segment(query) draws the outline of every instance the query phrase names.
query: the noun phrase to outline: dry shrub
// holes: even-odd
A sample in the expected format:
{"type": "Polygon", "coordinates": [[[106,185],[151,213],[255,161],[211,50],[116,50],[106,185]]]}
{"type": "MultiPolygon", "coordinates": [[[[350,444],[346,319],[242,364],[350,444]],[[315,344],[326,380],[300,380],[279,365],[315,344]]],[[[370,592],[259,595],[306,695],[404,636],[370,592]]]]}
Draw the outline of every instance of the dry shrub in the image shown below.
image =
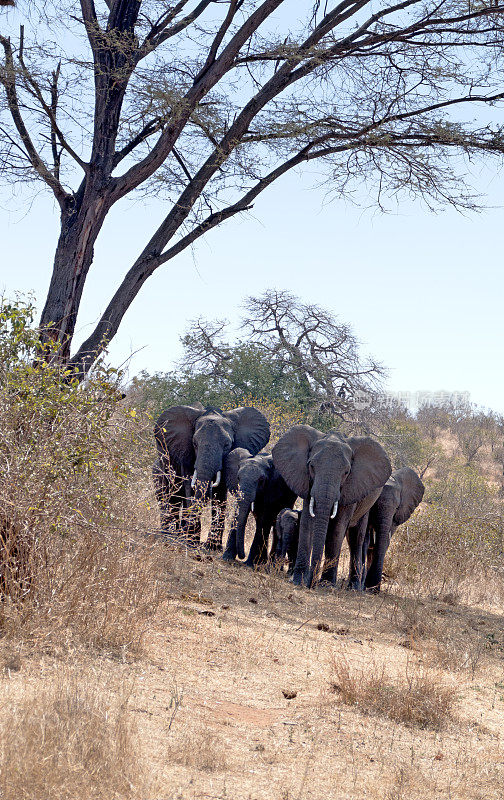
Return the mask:
{"type": "Polygon", "coordinates": [[[154,450],[151,421],[120,401],[119,376],[113,371],[99,366],[84,387],[51,358],[50,345],[41,346],[39,334],[31,324],[33,310],[29,304],[0,302],[0,551],[0,627],[6,635],[37,638],[46,642],[76,640],[88,645],[115,650],[138,644],[148,615],[154,611],[163,594],[160,579],[166,570],[167,555],[161,546],[149,545],[142,539],[141,529],[153,528],[151,470],[154,450]]]}
{"type": "Polygon", "coordinates": [[[32,555],[34,565],[30,590],[21,604],[5,601],[0,606],[0,625],[6,641],[20,639],[35,646],[42,645],[45,649],[80,644],[116,656],[138,651],[149,621],[166,595],[166,576],[170,568],[172,554],[162,545],[138,541],[134,547],[119,535],[84,530],[64,539],[54,538],[37,542],[32,555]]]}
{"type": "MultiPolygon", "coordinates": [[[[465,616],[461,617],[452,615],[451,609],[435,604],[429,604],[414,592],[409,596],[392,596],[392,601],[386,607],[386,612],[394,628],[404,637],[401,642],[402,646],[415,651],[420,651],[430,665],[439,667],[444,670],[456,671],[469,670],[473,676],[488,646],[488,641],[479,629],[470,624],[465,616]]],[[[452,605],[443,598],[447,606],[452,605]]]]}
{"type": "Polygon", "coordinates": [[[78,676],[66,674],[51,685],[21,700],[12,702],[8,708],[3,710],[0,731],[0,796],[5,800],[73,800],[77,798],[104,799],[140,797],[139,790],[143,783],[132,726],[126,714],[124,699],[110,693],[89,680],[89,675],[78,676]]]}
{"type": "Polygon", "coordinates": [[[409,587],[422,594],[453,604],[457,602],[482,603],[497,606],[504,602],[504,576],[501,556],[504,543],[504,517],[502,503],[498,496],[497,489],[471,467],[459,467],[455,465],[449,474],[428,485],[426,502],[407,524],[399,527],[393,539],[387,557],[386,572],[400,585],[409,587]]]}
{"type": "Polygon", "coordinates": [[[365,713],[375,713],[389,718],[397,722],[422,728],[440,729],[451,716],[452,709],[457,697],[455,690],[445,685],[438,676],[418,667],[409,667],[404,676],[392,676],[388,674],[385,667],[372,664],[368,667],[352,669],[344,657],[334,660],[334,670],[335,678],[332,684],[332,688],[344,703],[357,707],[365,713]]]}

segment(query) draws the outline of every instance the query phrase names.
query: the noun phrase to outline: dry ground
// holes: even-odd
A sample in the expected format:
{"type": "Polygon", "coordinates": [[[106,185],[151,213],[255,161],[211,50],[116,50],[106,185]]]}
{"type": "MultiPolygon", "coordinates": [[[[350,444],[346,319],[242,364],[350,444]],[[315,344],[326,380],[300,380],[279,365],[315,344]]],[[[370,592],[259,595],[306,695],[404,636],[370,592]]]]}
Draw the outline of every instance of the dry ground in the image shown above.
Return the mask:
{"type": "MultiPolygon", "coordinates": [[[[140,800],[221,800],[346,800],[376,799],[491,800],[504,797],[504,615],[488,610],[407,596],[398,588],[378,596],[356,595],[344,591],[298,590],[280,576],[249,571],[243,566],[176,553],[164,577],[167,597],[150,623],[138,656],[49,649],[44,654],[28,649],[25,643],[3,645],[2,715],[62,680],[102,687],[107,696],[117,697],[133,730],[135,767],[127,790],[108,788],[92,796],[131,797],[140,800]],[[420,724],[406,724],[391,713],[386,693],[369,703],[370,688],[382,675],[406,697],[418,676],[450,695],[454,705],[420,724]],[[354,705],[347,704],[338,684],[343,669],[352,684],[354,705]]],[[[66,792],[57,786],[42,793],[26,786],[26,800],[48,800],[89,795],[66,792]]]]}

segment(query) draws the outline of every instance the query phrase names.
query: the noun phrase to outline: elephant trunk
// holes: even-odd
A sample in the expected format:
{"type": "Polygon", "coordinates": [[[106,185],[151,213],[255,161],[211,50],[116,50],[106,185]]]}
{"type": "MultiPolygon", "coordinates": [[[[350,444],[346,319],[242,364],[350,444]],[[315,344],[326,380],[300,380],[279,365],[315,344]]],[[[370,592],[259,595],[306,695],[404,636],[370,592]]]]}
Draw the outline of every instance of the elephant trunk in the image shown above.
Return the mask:
{"type": "Polygon", "coordinates": [[[312,506],[314,516],[313,521],[313,528],[312,551],[310,569],[310,583],[316,582],[322,563],[329,522],[334,511],[335,499],[327,490],[320,493],[312,494],[312,499],[314,499],[312,506]]]}
{"type": "Polygon", "coordinates": [[[242,492],[238,501],[238,508],[236,524],[236,532],[237,554],[240,559],[245,559],[245,548],[244,544],[245,536],[245,532],[248,516],[254,501],[254,495],[247,492],[242,492]]]}
{"type": "Polygon", "coordinates": [[[293,538],[293,531],[290,529],[282,532],[281,540],[279,541],[279,545],[278,549],[280,550],[279,555],[284,561],[291,547],[293,538]]]}
{"type": "Polygon", "coordinates": [[[191,485],[197,496],[202,500],[206,500],[211,498],[213,493],[213,489],[217,488],[221,482],[223,454],[219,451],[205,449],[201,449],[197,457],[193,474],[191,485]]]}

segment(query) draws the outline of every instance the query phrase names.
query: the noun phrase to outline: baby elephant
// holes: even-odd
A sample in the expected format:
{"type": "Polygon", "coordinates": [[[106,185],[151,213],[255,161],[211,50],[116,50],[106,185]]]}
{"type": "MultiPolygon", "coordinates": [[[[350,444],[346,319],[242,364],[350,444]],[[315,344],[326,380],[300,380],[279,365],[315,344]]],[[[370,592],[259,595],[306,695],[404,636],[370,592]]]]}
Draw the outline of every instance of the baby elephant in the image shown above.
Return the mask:
{"type": "Polygon", "coordinates": [[[350,528],[347,535],[353,556],[351,560],[349,588],[360,590],[364,589],[379,592],[382,578],[384,559],[392,537],[397,527],[408,520],[422,500],[425,488],[423,483],[415,471],[407,466],[393,472],[375,503],[355,528],[350,528]]]}
{"type": "Polygon", "coordinates": [[[277,561],[282,566],[287,556],[288,562],[288,573],[290,574],[293,570],[297,555],[299,536],[299,529],[301,512],[288,508],[284,508],[278,515],[276,519],[275,526],[276,537],[277,541],[276,554],[277,561]]]}

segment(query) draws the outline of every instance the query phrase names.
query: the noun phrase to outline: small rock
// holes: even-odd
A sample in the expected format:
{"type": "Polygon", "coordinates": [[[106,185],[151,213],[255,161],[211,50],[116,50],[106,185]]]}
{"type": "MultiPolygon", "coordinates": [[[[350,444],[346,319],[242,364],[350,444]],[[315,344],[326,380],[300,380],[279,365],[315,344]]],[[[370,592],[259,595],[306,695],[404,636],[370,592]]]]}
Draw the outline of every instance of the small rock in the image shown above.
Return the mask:
{"type": "Polygon", "coordinates": [[[250,597],[252,598],[249,598],[249,602],[253,604],[258,604],[258,600],[254,597],[250,597]]]}
{"type": "Polygon", "coordinates": [[[297,695],[297,691],[293,690],[282,690],[282,693],[285,698],[289,700],[294,699],[297,695]]]}
{"type": "Polygon", "coordinates": [[[229,610],[230,606],[226,604],[223,604],[221,607],[222,610],[229,610]]]}
{"type": "Polygon", "coordinates": [[[210,610],[204,609],[206,610],[202,610],[198,611],[198,613],[199,615],[203,615],[209,617],[213,617],[215,616],[215,612],[210,610]]]}
{"type": "Polygon", "coordinates": [[[317,625],[317,629],[321,631],[328,632],[330,632],[330,627],[327,623],[323,622],[319,622],[317,625]]]}

